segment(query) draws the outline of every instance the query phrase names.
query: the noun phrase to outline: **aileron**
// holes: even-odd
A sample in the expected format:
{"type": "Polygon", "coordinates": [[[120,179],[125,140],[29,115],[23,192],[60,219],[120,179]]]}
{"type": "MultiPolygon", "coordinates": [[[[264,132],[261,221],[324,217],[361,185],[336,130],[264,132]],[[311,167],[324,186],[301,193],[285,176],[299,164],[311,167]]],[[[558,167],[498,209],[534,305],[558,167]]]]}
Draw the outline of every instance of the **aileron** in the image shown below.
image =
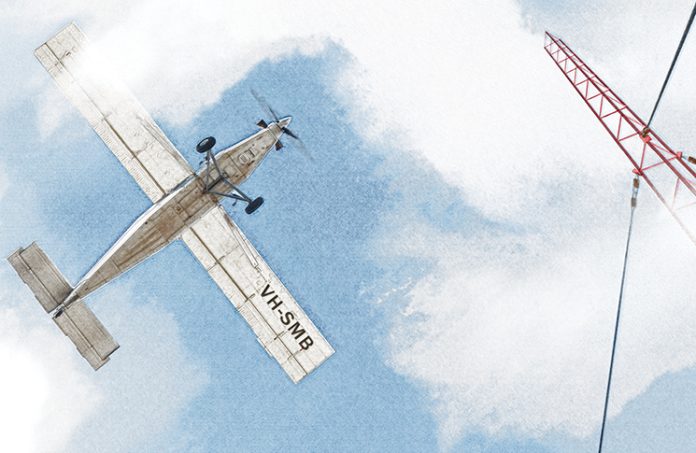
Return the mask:
{"type": "Polygon", "coordinates": [[[148,114],[124,86],[110,79],[96,60],[96,55],[89,52],[87,41],[83,33],[72,23],[35,51],[36,56],[68,98],[88,121],[91,126],[153,202],[160,199],[184,179],[193,173],[192,169],[148,114]]]}

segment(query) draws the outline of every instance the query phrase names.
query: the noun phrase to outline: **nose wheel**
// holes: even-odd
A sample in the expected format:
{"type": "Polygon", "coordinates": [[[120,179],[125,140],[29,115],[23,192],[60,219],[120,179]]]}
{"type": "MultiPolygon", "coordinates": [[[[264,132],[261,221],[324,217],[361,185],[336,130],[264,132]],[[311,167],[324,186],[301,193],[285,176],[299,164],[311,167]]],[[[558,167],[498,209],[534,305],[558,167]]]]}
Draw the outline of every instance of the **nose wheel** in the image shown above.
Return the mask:
{"type": "Polygon", "coordinates": [[[204,154],[211,150],[214,146],[216,144],[216,140],[214,137],[210,136],[203,139],[198,143],[196,147],[196,151],[199,153],[204,154]]]}

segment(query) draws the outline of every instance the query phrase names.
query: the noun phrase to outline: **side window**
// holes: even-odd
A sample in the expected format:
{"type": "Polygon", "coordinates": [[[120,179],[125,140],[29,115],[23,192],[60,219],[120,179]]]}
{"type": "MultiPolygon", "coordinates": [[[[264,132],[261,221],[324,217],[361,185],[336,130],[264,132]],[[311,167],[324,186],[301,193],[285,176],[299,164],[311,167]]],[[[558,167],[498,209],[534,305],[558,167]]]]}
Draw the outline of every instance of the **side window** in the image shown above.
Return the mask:
{"type": "Polygon", "coordinates": [[[254,154],[251,150],[247,150],[239,155],[238,160],[239,164],[245,165],[249,164],[253,159],[254,154]]]}

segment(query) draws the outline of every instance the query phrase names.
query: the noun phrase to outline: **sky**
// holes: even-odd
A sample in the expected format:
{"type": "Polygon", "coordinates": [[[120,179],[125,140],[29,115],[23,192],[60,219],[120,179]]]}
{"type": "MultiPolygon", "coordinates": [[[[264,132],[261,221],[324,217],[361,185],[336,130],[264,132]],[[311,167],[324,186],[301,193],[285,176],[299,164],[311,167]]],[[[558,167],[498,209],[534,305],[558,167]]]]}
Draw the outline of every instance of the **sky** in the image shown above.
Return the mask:
{"type": "MultiPolygon", "coordinates": [[[[184,245],[178,241],[88,298],[87,303],[122,346],[96,374],[55,327],[4,259],[0,264],[0,443],[3,451],[29,452],[242,451],[586,452],[596,450],[629,210],[631,167],[542,49],[544,29],[559,35],[643,117],[648,116],[692,6],[689,2],[585,1],[504,0],[453,2],[233,2],[209,0],[174,4],[162,0],[89,2],[66,0],[41,6],[19,0],[0,4],[0,140],[0,255],[36,241],[74,284],[150,202],[74,108],[66,101],[31,52],[71,21],[76,21],[194,168],[201,159],[193,149],[201,138],[213,134],[222,148],[251,135],[264,112],[249,93],[253,87],[282,115],[289,115],[313,158],[308,160],[292,143],[270,156],[242,188],[252,196],[263,196],[266,204],[251,217],[230,203],[224,205],[336,350],[336,354],[297,386],[290,382],[184,245]]],[[[696,249],[645,186],[639,196],[605,445],[607,452],[695,451],[696,349],[694,290],[689,277],[696,262],[696,249]]],[[[689,38],[653,126],[673,148],[687,152],[696,144],[692,125],[696,44],[689,38]]]]}

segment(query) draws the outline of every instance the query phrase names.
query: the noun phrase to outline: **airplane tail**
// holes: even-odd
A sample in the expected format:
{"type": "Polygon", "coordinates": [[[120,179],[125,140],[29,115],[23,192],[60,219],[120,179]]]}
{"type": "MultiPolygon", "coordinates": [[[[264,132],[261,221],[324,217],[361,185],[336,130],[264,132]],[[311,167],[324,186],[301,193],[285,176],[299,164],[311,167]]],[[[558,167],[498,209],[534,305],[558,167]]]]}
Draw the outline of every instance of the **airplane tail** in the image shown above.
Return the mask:
{"type": "Polygon", "coordinates": [[[39,302],[47,313],[56,312],[52,315],[54,321],[65,335],[73,342],[79,352],[89,363],[96,370],[106,363],[111,355],[119,346],[95,315],[85,304],[81,299],[65,302],[73,289],[59,270],[36,243],[32,243],[29,247],[19,249],[7,258],[20,277],[30,288],[39,302]]]}

